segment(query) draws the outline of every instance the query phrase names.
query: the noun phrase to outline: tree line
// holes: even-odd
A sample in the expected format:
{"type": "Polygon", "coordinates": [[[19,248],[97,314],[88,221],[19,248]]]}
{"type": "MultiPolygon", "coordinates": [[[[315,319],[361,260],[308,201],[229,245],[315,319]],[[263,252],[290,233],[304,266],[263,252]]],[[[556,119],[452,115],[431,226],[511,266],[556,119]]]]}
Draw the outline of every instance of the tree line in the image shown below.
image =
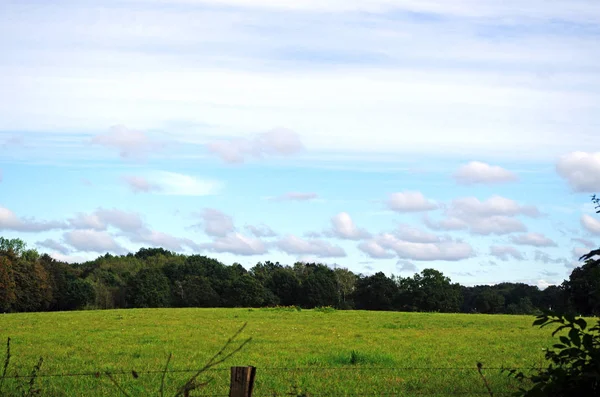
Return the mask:
{"type": "Polygon", "coordinates": [[[425,269],[411,277],[387,276],[381,272],[370,275],[356,274],[345,268],[332,268],[320,263],[295,263],[291,266],[270,262],[260,262],[248,270],[237,263],[228,266],[215,259],[200,255],[182,255],[160,248],[142,248],[134,254],[116,256],[108,254],[82,264],[70,264],[56,260],[33,249],[28,249],[21,239],[7,239],[0,237],[0,312],[60,311],[84,309],[146,308],[157,307],[261,307],[281,305],[308,308],[329,306],[341,309],[439,312],[534,314],[546,310],[586,314],[600,314],[600,262],[591,255],[562,284],[544,289],[522,283],[504,283],[469,287],[454,283],[442,273],[434,269],[425,269]]]}

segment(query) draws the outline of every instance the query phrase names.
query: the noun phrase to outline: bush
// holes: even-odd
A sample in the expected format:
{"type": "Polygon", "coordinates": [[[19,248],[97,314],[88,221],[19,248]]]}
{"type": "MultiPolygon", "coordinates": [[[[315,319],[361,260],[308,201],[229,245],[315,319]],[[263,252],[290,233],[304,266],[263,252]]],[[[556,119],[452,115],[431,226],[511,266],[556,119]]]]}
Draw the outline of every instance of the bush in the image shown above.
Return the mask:
{"type": "Polygon", "coordinates": [[[515,396],[529,397],[546,396],[585,396],[600,395],[600,318],[595,326],[588,328],[587,323],[583,318],[576,318],[572,315],[559,315],[550,312],[537,316],[533,326],[538,325],[542,328],[551,324],[559,324],[558,328],[553,332],[553,336],[562,331],[568,331],[567,335],[559,336],[560,343],[554,344],[552,349],[547,350],[545,356],[550,362],[547,368],[542,369],[533,375],[527,376],[515,370],[505,370],[511,376],[523,381],[530,381],[534,386],[528,389],[520,388],[515,396]]]}

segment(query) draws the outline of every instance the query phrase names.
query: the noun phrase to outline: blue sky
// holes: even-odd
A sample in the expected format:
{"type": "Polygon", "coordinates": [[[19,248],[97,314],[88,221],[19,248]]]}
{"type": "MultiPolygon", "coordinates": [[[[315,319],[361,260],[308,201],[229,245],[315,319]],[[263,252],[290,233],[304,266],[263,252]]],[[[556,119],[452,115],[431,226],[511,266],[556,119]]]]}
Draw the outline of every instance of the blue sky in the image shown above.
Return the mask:
{"type": "Polygon", "coordinates": [[[7,1],[0,3],[0,220],[0,235],[24,239],[30,246],[72,263],[107,253],[125,253],[146,246],[161,246],[181,253],[199,253],[250,267],[259,261],[318,261],[368,274],[378,271],[406,276],[432,266],[465,285],[520,281],[544,287],[562,281],[577,264],[576,257],[598,246],[600,221],[588,199],[600,190],[600,83],[599,26],[600,4],[594,1],[432,1],[111,0],[53,2],[7,1]]]}

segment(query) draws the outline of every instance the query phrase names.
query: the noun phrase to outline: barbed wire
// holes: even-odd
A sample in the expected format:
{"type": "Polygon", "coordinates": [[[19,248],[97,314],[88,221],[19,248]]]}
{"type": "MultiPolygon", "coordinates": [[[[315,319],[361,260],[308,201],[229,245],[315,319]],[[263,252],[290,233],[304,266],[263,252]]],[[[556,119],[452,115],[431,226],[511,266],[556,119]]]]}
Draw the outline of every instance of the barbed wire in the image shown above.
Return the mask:
{"type": "MultiPolygon", "coordinates": [[[[257,370],[264,371],[279,371],[302,372],[307,372],[328,370],[355,371],[453,371],[477,371],[477,366],[469,367],[320,367],[317,366],[313,367],[257,367],[257,370]]],[[[197,372],[198,368],[190,368],[186,369],[152,370],[100,370],[87,372],[71,373],[39,373],[35,376],[39,378],[64,377],[88,377],[86,376],[100,377],[108,373],[112,375],[133,375],[133,376],[169,373],[190,373],[197,372]]],[[[11,379],[30,378],[30,375],[5,375],[4,379],[11,379]]],[[[220,368],[211,368],[204,371],[206,372],[230,371],[230,367],[224,367],[220,368]]],[[[540,370],[543,368],[521,367],[512,367],[509,369],[519,370],[540,370]]],[[[508,369],[504,367],[482,367],[482,370],[499,370],[508,369]]]]}

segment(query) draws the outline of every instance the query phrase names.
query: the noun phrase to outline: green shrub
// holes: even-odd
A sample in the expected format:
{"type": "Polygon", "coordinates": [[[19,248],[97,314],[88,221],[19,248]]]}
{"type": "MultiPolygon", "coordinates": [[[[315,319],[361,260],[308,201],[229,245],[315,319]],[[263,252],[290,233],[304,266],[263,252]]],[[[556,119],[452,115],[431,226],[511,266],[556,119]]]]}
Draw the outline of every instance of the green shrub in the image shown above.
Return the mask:
{"type": "Polygon", "coordinates": [[[553,324],[559,325],[552,335],[554,336],[561,331],[568,331],[566,335],[559,336],[560,343],[554,344],[552,349],[547,350],[545,356],[550,362],[547,368],[543,368],[532,375],[526,375],[513,369],[504,371],[508,372],[509,376],[534,384],[531,388],[526,389],[522,387],[513,395],[522,397],[555,396],[587,396],[600,395],[600,318],[594,327],[587,328],[587,322],[582,318],[576,318],[572,315],[559,315],[552,313],[547,313],[538,316],[532,325],[543,327],[553,324]]]}

